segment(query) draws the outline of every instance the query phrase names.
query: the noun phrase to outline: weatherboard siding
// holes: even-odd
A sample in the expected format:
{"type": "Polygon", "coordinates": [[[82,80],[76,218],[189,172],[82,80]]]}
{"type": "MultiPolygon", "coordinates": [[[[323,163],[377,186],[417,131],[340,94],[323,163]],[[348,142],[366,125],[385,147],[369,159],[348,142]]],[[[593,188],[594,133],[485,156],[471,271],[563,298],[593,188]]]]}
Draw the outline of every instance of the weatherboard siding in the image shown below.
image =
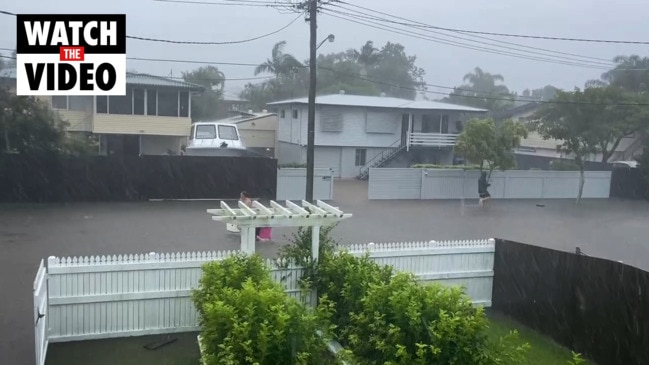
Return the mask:
{"type": "Polygon", "coordinates": [[[140,134],[157,135],[180,136],[189,136],[191,125],[191,118],[168,117],[152,116],[128,115],[102,114],[95,114],[94,118],[93,129],[93,133],[122,134],[140,134]]]}
{"type": "Polygon", "coordinates": [[[62,110],[56,110],[62,120],[67,121],[69,125],[68,124],[67,130],[72,131],[77,131],[88,132],[92,131],[92,120],[93,122],[92,114],[87,112],[82,111],[62,110]]]}

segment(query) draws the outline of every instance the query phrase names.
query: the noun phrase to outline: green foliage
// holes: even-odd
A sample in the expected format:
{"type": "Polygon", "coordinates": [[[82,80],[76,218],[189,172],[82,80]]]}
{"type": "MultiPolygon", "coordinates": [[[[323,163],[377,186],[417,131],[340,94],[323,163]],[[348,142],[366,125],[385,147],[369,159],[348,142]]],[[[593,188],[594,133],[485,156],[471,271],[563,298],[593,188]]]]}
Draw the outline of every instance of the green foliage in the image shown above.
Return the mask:
{"type": "Polygon", "coordinates": [[[649,69],[649,58],[636,55],[631,55],[629,56],[617,56],[612,60],[617,64],[615,68],[603,74],[602,79],[612,86],[621,88],[629,92],[637,93],[649,91],[649,73],[645,70],[649,69]]]}
{"type": "Polygon", "coordinates": [[[205,88],[204,92],[198,95],[192,97],[191,113],[192,117],[192,121],[203,121],[216,118],[218,115],[218,108],[219,102],[223,97],[223,91],[225,80],[225,76],[216,66],[205,66],[189,72],[183,72],[182,77],[187,82],[202,86],[205,88]]]}
{"type": "Polygon", "coordinates": [[[579,166],[573,161],[575,160],[560,159],[556,159],[556,160],[551,161],[549,165],[550,170],[559,171],[579,171],[579,166]]]}
{"type": "Polygon", "coordinates": [[[467,124],[463,131],[458,137],[457,143],[454,148],[455,152],[463,156],[471,162],[478,163],[481,171],[486,168],[489,172],[489,177],[493,170],[497,168],[503,171],[515,167],[515,159],[513,150],[519,146],[522,139],[527,137],[528,133],[526,127],[521,123],[510,120],[506,120],[500,123],[497,128],[492,119],[472,119],[467,124]]]}
{"type": "Polygon", "coordinates": [[[479,170],[481,166],[477,165],[447,165],[425,164],[415,164],[409,167],[412,167],[410,168],[432,169],[446,169],[475,170],[479,170]]]}
{"type": "MultiPolygon", "coordinates": [[[[350,49],[343,52],[319,55],[317,60],[318,68],[318,79],[316,85],[318,95],[336,93],[343,89],[347,94],[376,96],[383,92],[390,96],[414,99],[417,91],[425,89],[425,84],[423,80],[424,70],[415,65],[416,57],[407,55],[402,45],[388,42],[380,49],[376,48],[370,40],[358,50],[350,49]]],[[[240,95],[241,99],[248,100],[254,108],[262,108],[269,102],[307,96],[309,81],[309,68],[304,66],[309,62],[300,63],[294,56],[283,52],[286,42],[280,42],[274,47],[268,60],[257,67],[255,73],[272,73],[276,78],[260,83],[247,85],[240,95]]]]}
{"type": "Polygon", "coordinates": [[[317,311],[311,312],[297,300],[288,296],[282,287],[271,279],[269,270],[258,255],[248,256],[240,254],[221,261],[216,261],[204,265],[199,287],[193,292],[193,301],[200,315],[202,344],[204,351],[203,359],[208,365],[232,364],[255,364],[262,365],[291,364],[310,365],[334,363],[323,361],[322,356],[327,350],[322,338],[317,334],[318,330],[324,331],[325,339],[330,330],[329,325],[330,309],[326,306],[319,307],[317,311]]]}
{"type": "Polygon", "coordinates": [[[5,87],[0,87],[0,153],[15,153],[37,155],[80,155],[95,154],[97,150],[97,144],[96,139],[66,132],[69,123],[60,119],[57,113],[53,112],[47,104],[33,97],[15,95],[5,87]]]}
{"type": "Polygon", "coordinates": [[[525,354],[526,346],[514,345],[516,334],[503,338],[500,343],[490,343],[486,332],[488,321],[482,309],[476,309],[460,288],[445,287],[438,285],[420,285],[411,274],[395,273],[390,266],[379,265],[366,256],[358,257],[342,252],[320,263],[317,281],[317,287],[322,303],[332,303],[335,310],[331,318],[336,328],[334,332],[354,363],[363,365],[384,364],[400,365],[413,364],[475,364],[480,365],[513,364],[525,354]]]}
{"type": "Polygon", "coordinates": [[[586,362],[581,356],[579,353],[572,352],[572,358],[569,362],[568,360],[568,365],[578,365],[585,364],[586,362]]]}
{"type": "Polygon", "coordinates": [[[444,98],[443,101],[486,109],[492,111],[501,111],[510,107],[513,105],[513,96],[505,85],[498,84],[498,82],[504,82],[504,77],[499,74],[492,74],[484,71],[480,68],[476,67],[473,72],[465,74],[463,81],[468,83],[455,88],[448,98],[444,98]]]}

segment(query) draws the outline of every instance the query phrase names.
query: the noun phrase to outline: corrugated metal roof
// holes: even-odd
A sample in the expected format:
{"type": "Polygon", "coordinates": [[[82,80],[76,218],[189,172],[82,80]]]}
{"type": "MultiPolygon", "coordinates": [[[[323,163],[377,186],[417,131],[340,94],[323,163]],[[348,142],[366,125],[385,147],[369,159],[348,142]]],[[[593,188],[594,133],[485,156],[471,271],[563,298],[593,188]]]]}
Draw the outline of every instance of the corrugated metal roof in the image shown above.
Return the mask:
{"type": "MultiPolygon", "coordinates": [[[[145,74],[127,72],[126,77],[126,83],[129,85],[134,85],[158,87],[168,87],[178,89],[185,89],[193,91],[204,91],[204,87],[183,81],[145,74]]],[[[16,79],[17,75],[16,68],[6,69],[0,70],[0,78],[5,78],[16,79]]]]}
{"type": "MultiPolygon", "coordinates": [[[[404,99],[389,97],[384,97],[341,94],[333,94],[329,95],[316,96],[316,104],[323,105],[355,106],[360,107],[390,108],[401,109],[432,110],[445,110],[469,112],[486,112],[487,110],[440,102],[423,100],[421,101],[415,101],[404,99]]],[[[269,103],[268,105],[299,104],[308,104],[308,98],[293,99],[269,103]]]]}
{"type": "Polygon", "coordinates": [[[126,77],[126,83],[130,85],[140,85],[144,86],[165,87],[185,89],[196,91],[204,91],[204,87],[194,84],[183,81],[145,74],[137,73],[133,73],[127,72],[126,77]]]}

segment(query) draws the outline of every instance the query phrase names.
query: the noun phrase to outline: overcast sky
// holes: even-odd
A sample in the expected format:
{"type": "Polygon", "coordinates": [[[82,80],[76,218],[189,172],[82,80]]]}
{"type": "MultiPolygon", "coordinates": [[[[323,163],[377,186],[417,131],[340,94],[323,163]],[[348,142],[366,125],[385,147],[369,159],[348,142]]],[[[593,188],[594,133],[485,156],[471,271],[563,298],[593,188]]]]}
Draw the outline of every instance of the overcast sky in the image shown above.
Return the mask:
{"type": "MultiPolygon", "coordinates": [[[[450,1],[416,0],[395,1],[377,0],[347,0],[347,2],[415,21],[442,27],[506,33],[528,34],[561,37],[648,41],[647,14],[649,10],[649,1],[560,0],[530,1],[511,0],[483,1],[456,0],[450,1]]],[[[274,8],[155,2],[151,0],[0,0],[0,10],[18,13],[127,13],[127,31],[129,35],[185,41],[233,41],[250,38],[274,31],[289,23],[297,14],[283,14],[274,8]]],[[[552,84],[565,89],[581,86],[589,79],[598,78],[603,70],[536,61],[460,48],[369,27],[334,18],[325,13],[319,16],[319,36],[321,40],[331,33],[336,34],[335,42],[322,45],[321,52],[336,52],[359,47],[367,40],[373,40],[378,47],[388,41],[402,43],[409,54],[418,56],[417,65],[425,69],[427,83],[445,86],[459,85],[464,74],[478,66],[489,72],[503,74],[507,87],[516,91],[552,84]]],[[[302,61],[308,57],[308,24],[301,18],[288,28],[274,35],[247,43],[232,45],[180,45],[128,40],[127,51],[129,57],[139,57],[220,62],[261,63],[270,56],[271,47],[280,40],[288,41],[286,50],[302,61]]],[[[648,46],[519,39],[489,36],[495,39],[536,47],[586,56],[608,59],[620,54],[636,54],[647,56],[648,46]]],[[[165,76],[173,72],[173,76],[200,66],[182,63],[134,61],[128,60],[129,69],[165,76]]],[[[15,17],[0,15],[0,48],[15,48],[15,17]]],[[[218,66],[228,78],[253,78],[253,67],[231,66],[218,66]]],[[[247,81],[228,81],[225,90],[235,95],[247,81]]],[[[454,39],[473,46],[495,48],[467,41],[454,39]]],[[[558,55],[550,56],[528,54],[528,56],[557,59],[558,55]]],[[[502,52],[523,52],[498,48],[502,52]]],[[[223,2],[230,0],[196,0],[223,2]]],[[[448,92],[430,87],[431,91],[448,92]]],[[[439,35],[417,31],[435,37],[439,35]]],[[[430,94],[434,99],[441,95],[430,94]]]]}

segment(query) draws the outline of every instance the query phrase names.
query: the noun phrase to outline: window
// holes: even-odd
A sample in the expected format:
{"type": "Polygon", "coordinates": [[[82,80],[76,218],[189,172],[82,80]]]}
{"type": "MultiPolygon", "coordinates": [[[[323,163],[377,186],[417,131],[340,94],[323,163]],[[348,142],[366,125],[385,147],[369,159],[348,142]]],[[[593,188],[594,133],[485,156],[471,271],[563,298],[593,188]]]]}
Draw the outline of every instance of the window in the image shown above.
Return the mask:
{"type": "Polygon", "coordinates": [[[108,97],[106,96],[97,96],[96,99],[96,112],[105,114],[108,113],[108,97]]]}
{"type": "Polygon", "coordinates": [[[366,163],[366,149],[356,149],[355,152],[355,166],[364,166],[366,163]]]}
{"type": "Polygon", "coordinates": [[[342,131],[343,123],[343,116],[341,112],[337,110],[333,109],[323,109],[320,113],[320,120],[321,130],[324,132],[338,132],[342,131]]]}
{"type": "Polygon", "coordinates": [[[292,111],[293,113],[293,119],[298,119],[298,114],[299,116],[298,110],[294,110],[292,111]]]}
{"type": "Polygon", "coordinates": [[[198,125],[196,128],[196,139],[216,139],[216,129],[214,125],[198,125]]]}
{"type": "Polygon", "coordinates": [[[180,92],[179,95],[179,101],[180,109],[179,116],[182,117],[188,117],[189,115],[189,93],[187,92],[180,92]]]}
{"type": "Polygon", "coordinates": [[[68,109],[74,111],[79,111],[88,112],[92,111],[92,106],[93,100],[92,96],[68,96],[68,109]]]}
{"type": "Polygon", "coordinates": [[[132,89],[126,89],[126,95],[122,96],[109,96],[109,114],[132,115],[133,113],[133,105],[132,100],[133,96],[132,93],[132,89]]]}
{"type": "Polygon", "coordinates": [[[133,114],[138,115],[144,115],[145,107],[145,91],[142,89],[134,89],[133,92],[133,114]]]}
{"type": "Polygon", "coordinates": [[[55,109],[66,109],[68,108],[67,103],[67,96],[52,96],[52,108],[55,109]]]}
{"type": "Polygon", "coordinates": [[[283,108],[280,112],[280,118],[285,118],[285,111],[283,108]]]}
{"type": "Polygon", "coordinates": [[[218,127],[219,137],[220,139],[227,140],[238,140],[237,132],[235,127],[231,126],[219,125],[218,127]]]}
{"type": "Polygon", "coordinates": [[[147,115],[153,115],[153,116],[157,115],[157,92],[156,90],[148,89],[146,95],[147,93],[147,115]]]}
{"type": "Polygon", "coordinates": [[[174,91],[162,90],[158,90],[158,110],[157,115],[160,116],[174,117],[178,117],[178,92],[174,91]]]}

